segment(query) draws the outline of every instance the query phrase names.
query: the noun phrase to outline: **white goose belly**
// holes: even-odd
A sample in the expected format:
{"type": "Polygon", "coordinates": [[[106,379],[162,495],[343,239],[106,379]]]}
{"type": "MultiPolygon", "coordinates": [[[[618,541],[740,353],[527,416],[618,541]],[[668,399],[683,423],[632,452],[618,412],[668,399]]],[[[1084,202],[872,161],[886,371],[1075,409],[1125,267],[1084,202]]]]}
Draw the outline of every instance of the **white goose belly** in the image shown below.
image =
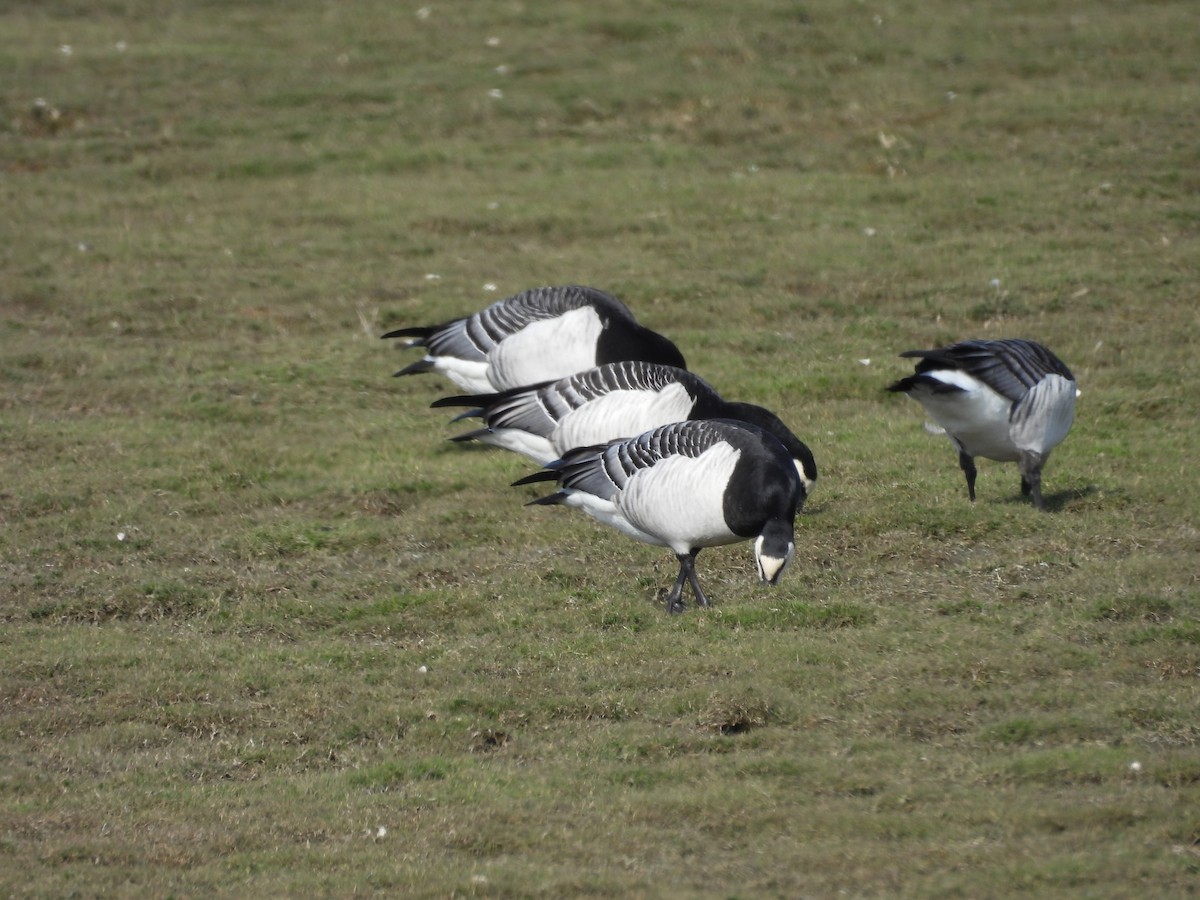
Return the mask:
{"type": "Polygon", "coordinates": [[[655,546],[669,546],[669,542],[642,530],[627,519],[622,509],[612,500],[606,500],[584,491],[569,491],[564,503],[568,506],[581,510],[603,524],[607,525],[636,540],[655,546]]]}
{"type": "Polygon", "coordinates": [[[633,390],[622,390],[610,392],[566,414],[559,423],[552,438],[555,450],[561,455],[574,448],[605,443],[614,439],[634,436],[659,426],[686,419],[694,401],[683,386],[675,383],[656,392],[633,390]]]}
{"type": "Polygon", "coordinates": [[[517,333],[501,341],[489,354],[490,378],[495,390],[507,390],[553,380],[590,368],[595,364],[596,344],[604,326],[592,308],[580,308],[565,313],[555,318],[532,322],[517,333]]]}
{"type": "Polygon", "coordinates": [[[690,549],[732,543],[745,539],[731,531],[724,517],[724,494],[740,453],[724,443],[711,447],[698,457],[673,456],[633,475],[622,492],[614,498],[615,506],[632,526],[642,532],[658,536],[677,553],[687,553],[690,549]]]}
{"type": "Polygon", "coordinates": [[[543,466],[560,458],[562,454],[555,450],[554,446],[548,438],[515,428],[495,428],[478,436],[481,441],[525,456],[539,465],[543,466]]]}
{"type": "Polygon", "coordinates": [[[466,360],[448,356],[438,356],[426,355],[426,361],[431,362],[433,371],[446,377],[464,390],[471,393],[488,393],[495,390],[488,376],[488,363],[481,361],[466,360]]]}
{"type": "Polygon", "coordinates": [[[933,420],[959,443],[969,456],[979,456],[999,461],[1011,461],[1019,459],[1019,451],[1012,437],[1009,421],[1011,401],[974,379],[967,377],[955,381],[964,391],[952,393],[935,393],[925,390],[918,392],[917,397],[933,420]]]}

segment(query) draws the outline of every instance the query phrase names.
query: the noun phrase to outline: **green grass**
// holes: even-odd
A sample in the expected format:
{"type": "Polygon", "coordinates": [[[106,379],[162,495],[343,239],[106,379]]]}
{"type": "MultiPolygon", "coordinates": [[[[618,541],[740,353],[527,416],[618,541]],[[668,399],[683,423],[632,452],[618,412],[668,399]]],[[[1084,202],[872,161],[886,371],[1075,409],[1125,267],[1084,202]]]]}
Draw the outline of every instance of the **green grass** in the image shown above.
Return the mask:
{"type": "Polygon", "coordinates": [[[671,3],[419,4],[54,2],[9,2],[0,13],[0,432],[5,472],[0,490],[0,891],[6,895],[805,896],[1194,896],[1200,873],[1200,492],[1195,483],[1198,312],[1200,35],[1190,3],[671,3]],[[426,405],[452,388],[432,377],[392,380],[406,356],[377,339],[386,328],[445,320],[527,287],[571,281],[613,290],[726,395],[771,406],[814,448],[822,478],[798,525],[798,558],[776,590],[758,587],[746,545],[704,552],[698,568],[716,606],[670,618],[660,608],[675,561],[563,509],[525,509],[521,458],[447,444],[454,428],[426,405]],[[970,336],[1041,339],[1068,361],[1083,387],[1074,430],[1046,468],[1047,515],[1020,499],[1015,467],[983,462],[973,506],[947,441],[925,434],[917,406],[882,389],[907,369],[898,352],[970,336]]]}

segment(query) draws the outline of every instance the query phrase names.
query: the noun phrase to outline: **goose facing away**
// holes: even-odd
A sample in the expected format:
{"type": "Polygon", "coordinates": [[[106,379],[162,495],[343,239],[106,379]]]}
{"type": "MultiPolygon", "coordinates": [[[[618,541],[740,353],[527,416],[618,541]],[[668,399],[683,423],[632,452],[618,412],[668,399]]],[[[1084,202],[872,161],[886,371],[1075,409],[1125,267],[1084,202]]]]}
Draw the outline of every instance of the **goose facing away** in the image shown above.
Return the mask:
{"type": "Polygon", "coordinates": [[[518,480],[515,485],[554,480],[560,485],[556,493],[531,501],[530,505],[561,504],[581,509],[592,517],[644,543],[671,548],[681,568],[665,600],[670,614],[684,611],[684,583],[690,585],[699,606],[710,605],[695,572],[695,558],[702,548],[753,540],[758,574],[764,583],[775,584],[794,555],[794,520],[807,495],[792,459],[776,438],[753,425],[725,420],[672,422],[632,438],[571,450],[555,467],[518,480]]]}
{"type": "Polygon", "coordinates": [[[904,393],[920,402],[932,419],[947,434],[959,452],[959,462],[966,479],[970,500],[975,501],[976,457],[1018,462],[1023,496],[1031,495],[1035,508],[1044,509],[1040,474],[1053,448],[1067,436],[1073,422],[1077,389],[1075,378],[1065,364],[1045,346],[1029,340],[1007,339],[1003,340],[971,340],[932,350],[911,350],[900,356],[918,359],[915,373],[892,384],[887,390],[904,393]]]}
{"type": "Polygon", "coordinates": [[[629,359],[640,359],[687,368],[682,354],[669,339],[637,323],[629,309],[615,297],[592,287],[572,285],[531,289],[499,301],[474,314],[437,325],[402,328],[388,332],[382,337],[402,339],[402,346],[425,348],[425,356],[395,373],[399,376],[431,371],[443,374],[463,389],[474,393],[494,392],[546,382],[608,362],[629,359]]]}
{"type": "Polygon", "coordinates": [[[701,377],[676,367],[640,361],[621,361],[597,367],[546,384],[495,394],[448,397],[434,402],[433,407],[461,406],[474,407],[458,417],[482,417],[486,427],[457,436],[454,441],[477,440],[526,455],[539,465],[546,465],[579,447],[606,443],[611,440],[635,436],[660,425],[687,420],[723,418],[751,423],[777,437],[792,458],[806,493],[810,493],[818,475],[812,452],[774,413],[754,404],[726,401],[701,377]]]}

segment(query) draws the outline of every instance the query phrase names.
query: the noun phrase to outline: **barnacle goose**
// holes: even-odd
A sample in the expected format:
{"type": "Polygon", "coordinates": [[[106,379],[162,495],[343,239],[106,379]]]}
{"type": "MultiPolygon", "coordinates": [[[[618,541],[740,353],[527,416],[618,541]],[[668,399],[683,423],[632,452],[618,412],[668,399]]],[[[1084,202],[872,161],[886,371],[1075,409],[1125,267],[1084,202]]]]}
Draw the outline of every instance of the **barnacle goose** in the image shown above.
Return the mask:
{"type": "Polygon", "coordinates": [[[1022,495],[1031,495],[1036,509],[1044,509],[1040,475],[1052,449],[1065,438],[1073,422],[1077,389],[1074,376],[1064,363],[1047,348],[1030,340],[1008,339],[1004,340],[971,340],[936,349],[907,351],[900,356],[919,359],[914,374],[892,384],[887,390],[905,393],[919,402],[959,450],[959,463],[965,475],[970,499],[975,501],[976,456],[1019,463],[1022,495]]]}
{"type": "Polygon", "coordinates": [[[394,374],[398,376],[433,371],[446,375],[463,389],[475,393],[501,391],[549,381],[608,362],[629,359],[641,359],[687,368],[682,354],[669,339],[639,324],[623,302],[600,290],[582,285],[534,288],[499,301],[475,314],[437,325],[403,328],[388,332],[382,337],[403,339],[402,347],[425,347],[425,356],[394,374]]]}
{"type": "Polygon", "coordinates": [[[723,418],[752,423],[778,438],[793,459],[805,491],[810,493],[817,476],[816,463],[809,448],[773,413],[755,404],[725,401],[703,378],[677,367],[639,361],[622,361],[599,366],[547,384],[493,394],[454,396],[434,401],[433,407],[462,406],[473,407],[456,418],[481,417],[486,427],[451,438],[456,441],[477,440],[524,454],[542,466],[558,459],[571,449],[638,435],[657,426],[683,420],[723,418]]]}
{"type": "Polygon", "coordinates": [[[514,485],[556,480],[560,489],[527,505],[563,504],[583,510],[597,520],[647,544],[670,547],[679,561],[680,571],[666,599],[667,612],[681,612],[686,607],[682,595],[685,582],[689,583],[699,606],[709,605],[695,573],[695,558],[701,549],[752,539],[760,579],[774,585],[794,555],[794,519],[807,494],[789,454],[775,437],[752,425],[728,420],[704,420],[669,423],[632,438],[572,450],[552,467],[517,481],[514,485]]]}

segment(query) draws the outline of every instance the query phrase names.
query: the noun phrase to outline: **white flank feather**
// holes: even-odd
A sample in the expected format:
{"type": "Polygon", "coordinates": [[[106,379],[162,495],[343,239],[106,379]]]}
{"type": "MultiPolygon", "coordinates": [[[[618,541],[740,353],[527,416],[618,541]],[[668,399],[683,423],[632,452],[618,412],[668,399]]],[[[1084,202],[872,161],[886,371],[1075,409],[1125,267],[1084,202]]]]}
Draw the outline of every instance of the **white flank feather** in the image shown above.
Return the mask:
{"type": "Polygon", "coordinates": [[[655,546],[669,546],[666,542],[642,530],[630,522],[622,510],[613,501],[605,500],[587,492],[567,489],[564,505],[581,510],[601,523],[609,526],[636,540],[655,546]]]}
{"type": "Polygon", "coordinates": [[[922,404],[928,413],[944,431],[958,440],[968,454],[1003,461],[1018,460],[1019,452],[1009,432],[1008,413],[1012,402],[964,372],[939,370],[925,373],[946,383],[955,385],[966,393],[936,393],[919,384],[911,393],[922,404]]]}
{"type": "Polygon", "coordinates": [[[443,375],[469,393],[490,393],[495,389],[488,377],[489,364],[485,361],[469,361],[450,356],[433,357],[428,355],[424,358],[433,364],[432,371],[443,375]]]}
{"type": "Polygon", "coordinates": [[[596,344],[604,327],[594,308],[584,307],[568,311],[555,318],[532,322],[513,335],[504,339],[488,355],[491,383],[483,392],[490,390],[502,391],[562,378],[595,365],[596,344]]]}
{"type": "Polygon", "coordinates": [[[539,465],[544,466],[562,457],[562,452],[557,451],[549,439],[520,429],[508,428],[495,428],[478,434],[478,439],[482,442],[524,455],[539,465]]]}
{"type": "Polygon", "coordinates": [[[672,383],[657,392],[641,390],[615,391],[605,394],[566,414],[559,423],[553,435],[554,447],[559,456],[574,448],[607,442],[612,439],[637,435],[661,425],[686,419],[694,402],[682,384],[672,383]]]}
{"type": "Polygon", "coordinates": [[[725,544],[744,539],[731,533],[724,517],[724,490],[741,453],[722,441],[714,445],[697,457],[672,456],[634,474],[615,500],[616,506],[633,527],[647,533],[662,535],[675,553],[687,553],[693,548],[725,544]]]}

